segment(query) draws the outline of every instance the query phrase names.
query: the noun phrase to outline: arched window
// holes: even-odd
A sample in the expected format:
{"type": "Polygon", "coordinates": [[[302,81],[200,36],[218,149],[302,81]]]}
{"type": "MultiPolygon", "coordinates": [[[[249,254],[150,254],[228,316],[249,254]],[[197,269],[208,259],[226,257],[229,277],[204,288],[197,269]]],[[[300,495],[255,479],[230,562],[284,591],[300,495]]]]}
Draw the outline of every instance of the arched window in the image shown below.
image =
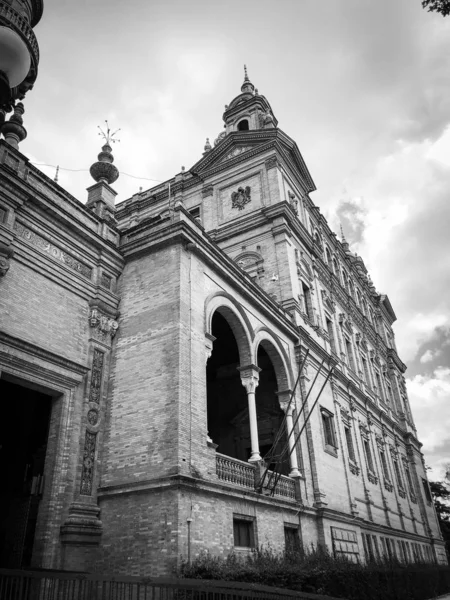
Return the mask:
{"type": "Polygon", "coordinates": [[[361,307],[361,296],[359,291],[357,289],[356,294],[356,302],[359,307],[361,307]]]}
{"type": "Polygon", "coordinates": [[[361,304],[361,308],[364,315],[367,316],[367,305],[365,300],[362,300],[361,304]]]}
{"type": "Polygon", "coordinates": [[[244,119],[240,121],[237,127],[238,130],[241,131],[248,131],[249,129],[249,123],[247,119],[244,119]]]}
{"type": "Polygon", "coordinates": [[[326,260],[327,264],[330,268],[331,270],[332,266],[331,255],[329,250],[327,246],[326,249],[326,260]]]}

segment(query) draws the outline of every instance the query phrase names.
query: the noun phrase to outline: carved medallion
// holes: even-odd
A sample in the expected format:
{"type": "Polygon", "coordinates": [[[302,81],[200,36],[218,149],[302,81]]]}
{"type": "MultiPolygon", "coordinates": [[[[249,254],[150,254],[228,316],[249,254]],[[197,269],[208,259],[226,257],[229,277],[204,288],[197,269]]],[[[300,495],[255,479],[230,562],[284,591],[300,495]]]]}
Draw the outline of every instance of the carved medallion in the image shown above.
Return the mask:
{"type": "Polygon", "coordinates": [[[245,189],[243,187],[239,187],[237,191],[236,191],[231,194],[232,204],[232,208],[238,208],[238,210],[244,209],[245,205],[251,201],[251,190],[250,186],[246,186],[245,189]]]}

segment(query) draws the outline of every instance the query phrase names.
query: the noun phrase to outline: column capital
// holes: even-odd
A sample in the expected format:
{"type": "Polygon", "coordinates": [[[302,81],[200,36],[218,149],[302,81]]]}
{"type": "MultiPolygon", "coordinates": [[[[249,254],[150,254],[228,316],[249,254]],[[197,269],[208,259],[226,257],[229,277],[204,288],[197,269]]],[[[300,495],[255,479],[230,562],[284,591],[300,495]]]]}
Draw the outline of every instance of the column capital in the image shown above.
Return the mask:
{"type": "MultiPolygon", "coordinates": [[[[278,397],[279,404],[284,413],[285,412],[287,411],[292,394],[292,390],[288,389],[280,391],[277,391],[276,394],[278,397]]],[[[290,409],[289,407],[289,412],[291,415],[295,405],[295,399],[291,404],[290,409]]]]}
{"type": "Polygon", "coordinates": [[[244,366],[238,367],[238,371],[240,372],[241,381],[242,385],[247,389],[247,393],[254,393],[257,386],[259,382],[259,374],[261,370],[258,366],[252,364],[244,366]]]}

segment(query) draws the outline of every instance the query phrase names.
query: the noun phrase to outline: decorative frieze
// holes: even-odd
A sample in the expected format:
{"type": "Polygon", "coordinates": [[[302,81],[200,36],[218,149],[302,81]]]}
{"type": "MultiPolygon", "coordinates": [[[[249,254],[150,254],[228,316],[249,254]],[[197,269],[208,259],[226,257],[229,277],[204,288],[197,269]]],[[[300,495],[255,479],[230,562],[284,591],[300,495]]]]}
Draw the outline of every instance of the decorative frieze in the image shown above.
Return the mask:
{"type": "Polygon", "coordinates": [[[83,458],[80,491],[80,495],[85,495],[89,496],[92,495],[92,491],[95,457],[97,433],[86,431],[84,451],[83,452],[83,458]]]}
{"type": "Polygon", "coordinates": [[[91,280],[92,274],[92,269],[56,246],[31,230],[25,227],[16,221],[14,225],[15,232],[26,241],[40,250],[50,255],[55,259],[61,262],[66,266],[91,280]]]}

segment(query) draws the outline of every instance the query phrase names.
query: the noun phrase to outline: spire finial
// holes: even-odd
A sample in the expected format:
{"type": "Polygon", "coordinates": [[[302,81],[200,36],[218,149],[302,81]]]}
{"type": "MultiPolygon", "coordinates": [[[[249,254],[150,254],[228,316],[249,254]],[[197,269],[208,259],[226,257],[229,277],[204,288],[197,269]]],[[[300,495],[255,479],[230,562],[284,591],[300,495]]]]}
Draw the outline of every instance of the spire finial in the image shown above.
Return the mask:
{"type": "Polygon", "coordinates": [[[114,160],[112,153],[111,143],[119,142],[120,140],[114,138],[114,137],[120,129],[119,129],[112,133],[107,120],[105,120],[106,126],[106,132],[102,130],[100,126],[97,127],[100,131],[98,135],[102,136],[106,143],[102,146],[102,150],[98,155],[98,161],[91,166],[90,173],[94,180],[98,182],[103,181],[110,185],[119,178],[119,170],[112,164],[114,160]]]}
{"type": "Polygon", "coordinates": [[[341,240],[342,245],[345,252],[348,252],[349,250],[349,245],[345,237],[344,232],[342,226],[342,224],[340,224],[341,240]]]}
{"type": "Polygon", "coordinates": [[[249,92],[253,94],[254,94],[255,88],[254,86],[250,81],[248,76],[247,67],[244,63],[244,81],[242,86],[241,87],[241,91],[242,93],[249,92]]]}
{"type": "Polygon", "coordinates": [[[56,170],[55,176],[54,179],[55,182],[58,182],[59,170],[59,165],[57,165],[56,170]]]}
{"type": "Polygon", "coordinates": [[[115,131],[114,133],[113,131],[112,133],[107,120],[105,120],[106,126],[106,133],[104,132],[100,126],[97,126],[100,131],[99,131],[98,135],[102,136],[108,146],[112,143],[120,142],[120,140],[116,139],[114,139],[114,137],[120,130],[120,128],[115,131]]]}
{"type": "Polygon", "coordinates": [[[340,230],[341,236],[341,240],[344,244],[346,241],[346,240],[343,229],[341,222],[340,225],[340,230]]]}

